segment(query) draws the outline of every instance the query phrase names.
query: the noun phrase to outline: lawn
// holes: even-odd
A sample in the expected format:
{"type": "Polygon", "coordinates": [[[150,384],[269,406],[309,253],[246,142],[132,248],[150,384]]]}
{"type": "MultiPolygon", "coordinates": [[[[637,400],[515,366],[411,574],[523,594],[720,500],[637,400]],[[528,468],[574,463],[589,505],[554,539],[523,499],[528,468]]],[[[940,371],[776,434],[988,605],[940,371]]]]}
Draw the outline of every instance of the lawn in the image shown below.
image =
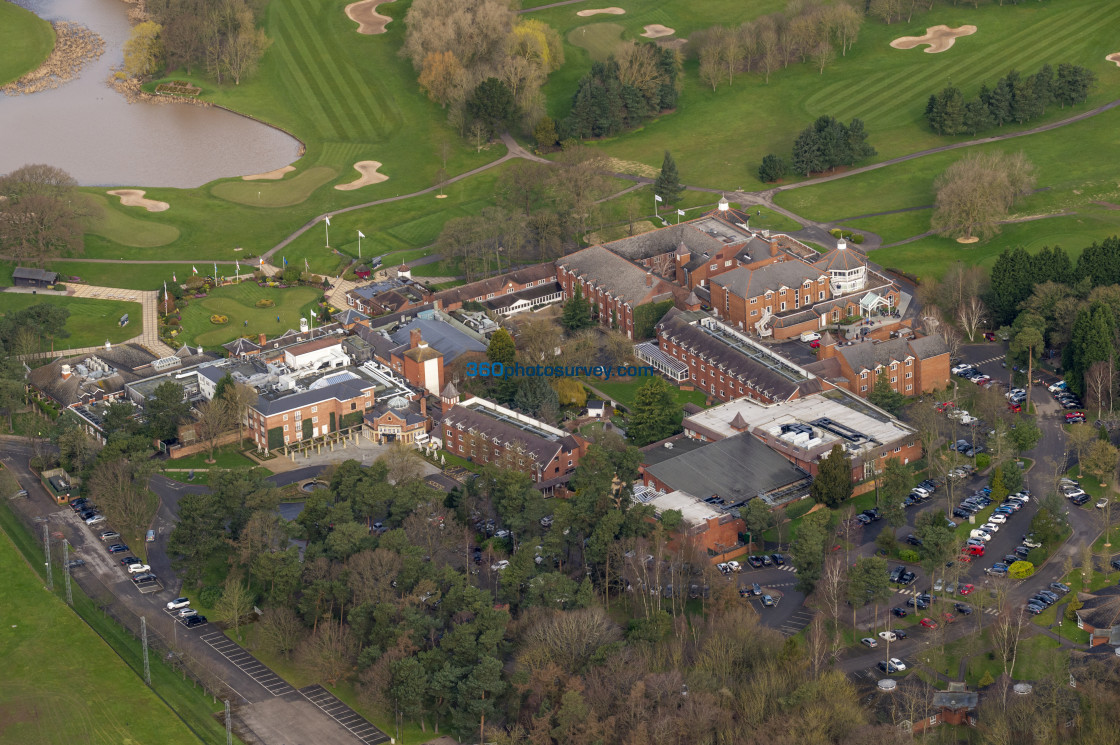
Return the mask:
{"type": "Polygon", "coordinates": [[[316,166],[279,181],[222,181],[211,188],[211,194],[220,198],[248,206],[272,208],[293,206],[304,202],[316,189],[337,177],[338,173],[335,169],[324,166],[316,166]]]}
{"type": "MultiPolygon", "coordinates": [[[[627,408],[632,405],[638,388],[646,381],[639,378],[632,381],[622,382],[613,382],[596,379],[586,379],[584,382],[611,398],[616,403],[627,408]]],[[[706,395],[701,391],[685,391],[674,388],[673,395],[677,405],[682,406],[687,403],[692,403],[698,406],[705,407],[706,395]]]]}
{"type": "MultiPolygon", "coordinates": [[[[142,306],[137,302],[81,298],[57,295],[36,295],[6,292],[0,294],[0,315],[43,303],[63,306],[71,312],[64,327],[70,336],[53,339],[53,348],[59,350],[102,345],[107,340],[113,343],[119,343],[143,333],[142,306]],[[119,320],[126,312],[130,318],[128,325],[123,328],[119,326],[119,320]]],[[[49,351],[52,347],[52,339],[40,339],[40,350],[49,351]]]]}
{"type": "Polygon", "coordinates": [[[215,463],[207,463],[208,452],[202,452],[186,457],[167,461],[165,465],[169,468],[182,469],[228,469],[258,466],[256,462],[243,455],[242,451],[248,447],[250,443],[246,442],[222,446],[216,449],[214,453],[215,463]]]}
{"type": "Polygon", "coordinates": [[[39,66],[50,55],[55,43],[55,33],[50,24],[30,11],[5,0],[0,0],[0,49],[3,53],[0,57],[0,86],[15,80],[39,66]]]}
{"type": "Polygon", "coordinates": [[[213,348],[244,335],[254,338],[261,332],[273,337],[288,329],[298,329],[300,318],[306,318],[307,307],[321,297],[321,291],[310,287],[297,287],[285,289],[262,287],[252,282],[243,282],[239,284],[225,286],[212,290],[205,299],[193,299],[182,312],[182,331],[176,340],[213,348]],[[228,324],[216,325],[211,322],[211,316],[216,314],[228,316],[228,324]],[[254,305],[261,299],[272,299],[275,303],[275,307],[259,308],[254,305]]]}
{"type": "MultiPolygon", "coordinates": [[[[50,268],[60,274],[64,282],[71,276],[78,276],[88,285],[143,290],[161,290],[163,282],[172,283],[176,278],[181,283],[192,275],[192,263],[172,264],[127,264],[127,271],[122,271],[122,264],[112,263],[64,261],[58,261],[50,263],[50,268]]],[[[247,264],[252,264],[254,260],[249,260],[247,264]]],[[[87,246],[90,239],[87,235],[87,246]]],[[[205,266],[205,262],[198,262],[205,266]]]]}
{"type": "Polygon", "coordinates": [[[198,739],[165,703],[129,668],[99,636],[76,616],[57,596],[44,591],[41,578],[32,572],[7,536],[0,534],[0,571],[6,579],[0,585],[0,622],[5,632],[0,639],[0,656],[4,661],[5,672],[0,681],[0,741],[14,743],[48,743],[75,742],[112,744],[129,743],[199,743],[198,739]]]}
{"type": "Polygon", "coordinates": [[[157,217],[141,217],[153,214],[142,211],[125,212],[103,195],[87,192],[82,195],[91,206],[97,215],[91,222],[88,232],[106,239],[123,245],[142,248],[152,248],[166,245],[175,241],[180,235],[179,230],[173,226],[159,222],[157,217]]]}
{"type": "MultiPolygon", "coordinates": [[[[854,46],[821,73],[811,64],[797,63],[772,75],[768,84],[760,74],[741,75],[714,91],[699,79],[697,62],[686,61],[678,110],[637,130],[597,144],[611,156],[659,167],[663,150],[673,151],[684,183],[725,188],[760,189],[756,171],[761,158],[770,151],[788,157],[795,133],[822,115],[863,119],[880,160],[968,138],[940,138],[921,123],[927,98],[949,80],[969,95],[1012,68],[1031,73],[1044,63],[1071,62],[1086,65],[1099,75],[1102,82],[1086,107],[1112,99],[1120,70],[1103,58],[1116,50],[1113,29],[1120,20],[1120,6],[1110,0],[1056,0],[1012,6],[989,3],[976,8],[937,3],[932,11],[915,14],[911,22],[887,25],[868,17],[854,46]],[[926,26],[976,24],[978,33],[958,39],[952,48],[937,55],[891,48],[888,42],[900,36],[924,33],[926,26]]],[[[624,26],[623,38],[637,39],[644,24],[663,23],[683,37],[712,24],[735,25],[750,17],[782,9],[785,3],[745,3],[732,8],[720,3],[671,1],[657,4],[644,0],[620,1],[627,14],[581,18],[574,14],[578,7],[551,8],[531,15],[554,25],[564,38],[571,29],[597,21],[624,26]]],[[[566,114],[579,79],[590,68],[590,53],[570,43],[565,44],[566,64],[552,76],[545,90],[551,115],[561,118],[566,114]]],[[[1054,108],[1041,121],[1058,119],[1070,114],[1054,108]]],[[[877,212],[890,207],[841,212],[839,216],[877,212]]],[[[1080,157],[1100,151],[1086,149],[1080,157]]]]}

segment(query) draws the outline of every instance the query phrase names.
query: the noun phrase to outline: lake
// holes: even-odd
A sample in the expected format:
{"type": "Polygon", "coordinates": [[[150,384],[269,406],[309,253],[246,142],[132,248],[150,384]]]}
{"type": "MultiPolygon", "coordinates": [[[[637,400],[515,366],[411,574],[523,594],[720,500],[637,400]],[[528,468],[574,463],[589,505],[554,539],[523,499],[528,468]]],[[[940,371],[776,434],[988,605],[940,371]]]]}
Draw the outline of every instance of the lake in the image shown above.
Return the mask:
{"type": "Polygon", "coordinates": [[[263,173],[286,165],[299,158],[299,142],[282,131],[222,109],[182,104],[128,103],[122,95],[106,85],[112,68],[122,65],[122,46],[129,36],[128,5],[118,0],[15,0],[47,20],[63,20],[79,23],[98,33],[105,41],[105,54],[82,69],[78,76],[54,89],[18,96],[0,95],[0,173],[7,173],[27,163],[46,163],[64,169],[83,185],[195,188],[218,178],[263,173]]]}

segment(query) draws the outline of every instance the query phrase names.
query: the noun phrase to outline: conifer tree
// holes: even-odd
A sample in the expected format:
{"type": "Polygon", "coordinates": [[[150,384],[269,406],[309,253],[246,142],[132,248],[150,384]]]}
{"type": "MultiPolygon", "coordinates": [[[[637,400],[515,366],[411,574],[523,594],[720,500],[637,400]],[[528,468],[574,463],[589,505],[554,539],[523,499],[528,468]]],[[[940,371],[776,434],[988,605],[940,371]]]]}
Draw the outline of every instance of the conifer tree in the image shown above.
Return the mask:
{"type": "Polygon", "coordinates": [[[666,204],[675,204],[685,189],[681,184],[675,162],[669,151],[665,151],[663,162],[660,173],[654,183],[654,193],[662,198],[666,204]]]}

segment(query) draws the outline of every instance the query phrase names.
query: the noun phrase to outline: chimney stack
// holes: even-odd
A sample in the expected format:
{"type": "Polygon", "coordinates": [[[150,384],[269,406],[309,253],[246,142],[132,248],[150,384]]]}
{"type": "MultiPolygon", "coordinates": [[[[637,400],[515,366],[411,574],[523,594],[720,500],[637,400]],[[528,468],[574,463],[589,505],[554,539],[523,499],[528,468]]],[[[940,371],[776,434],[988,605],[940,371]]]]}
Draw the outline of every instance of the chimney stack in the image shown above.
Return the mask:
{"type": "Polygon", "coordinates": [[[63,380],[68,380],[72,375],[72,370],[70,364],[63,364],[61,367],[61,375],[63,380]]]}
{"type": "Polygon", "coordinates": [[[647,271],[646,276],[646,287],[652,287],[653,281],[653,276],[651,271],[647,271]]]}
{"type": "Polygon", "coordinates": [[[409,334],[410,344],[410,349],[414,349],[420,346],[422,342],[422,335],[420,329],[411,329],[409,334]]]}
{"type": "Polygon", "coordinates": [[[420,410],[420,414],[423,418],[427,416],[426,411],[426,395],[421,395],[419,400],[420,410]]]}
{"type": "Polygon", "coordinates": [[[263,347],[266,343],[266,336],[264,333],[260,333],[258,339],[258,344],[263,347]]]}
{"type": "Polygon", "coordinates": [[[779,246],[778,239],[775,237],[769,239],[769,252],[771,257],[777,257],[779,254],[779,246]]]}

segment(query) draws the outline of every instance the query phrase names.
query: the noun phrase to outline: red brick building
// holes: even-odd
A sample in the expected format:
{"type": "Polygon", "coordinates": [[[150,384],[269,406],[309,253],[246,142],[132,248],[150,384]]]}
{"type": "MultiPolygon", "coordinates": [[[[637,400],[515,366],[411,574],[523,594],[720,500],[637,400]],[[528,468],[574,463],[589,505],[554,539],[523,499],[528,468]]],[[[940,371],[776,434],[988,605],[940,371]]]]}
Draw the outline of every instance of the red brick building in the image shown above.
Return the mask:
{"type": "Polygon", "coordinates": [[[360,424],[366,411],[374,406],[376,386],[374,382],[360,377],[301,392],[271,397],[261,396],[249,409],[247,418],[250,437],[258,447],[267,451],[333,432],[343,428],[360,424]]]}
{"type": "Polygon", "coordinates": [[[840,346],[826,335],[819,350],[819,361],[806,367],[831,383],[866,398],[870,394],[879,378],[884,378],[894,390],[904,395],[918,395],[946,388],[950,381],[949,350],[942,340],[935,336],[918,337],[914,339],[900,338],[883,341],[861,341],[849,346],[840,346]]]}
{"type": "Polygon", "coordinates": [[[485,301],[519,293],[536,288],[542,288],[556,281],[556,269],[554,263],[548,262],[527,267],[504,274],[435,293],[432,298],[442,310],[451,311],[461,309],[464,303],[471,302],[485,303],[485,301]]]}

